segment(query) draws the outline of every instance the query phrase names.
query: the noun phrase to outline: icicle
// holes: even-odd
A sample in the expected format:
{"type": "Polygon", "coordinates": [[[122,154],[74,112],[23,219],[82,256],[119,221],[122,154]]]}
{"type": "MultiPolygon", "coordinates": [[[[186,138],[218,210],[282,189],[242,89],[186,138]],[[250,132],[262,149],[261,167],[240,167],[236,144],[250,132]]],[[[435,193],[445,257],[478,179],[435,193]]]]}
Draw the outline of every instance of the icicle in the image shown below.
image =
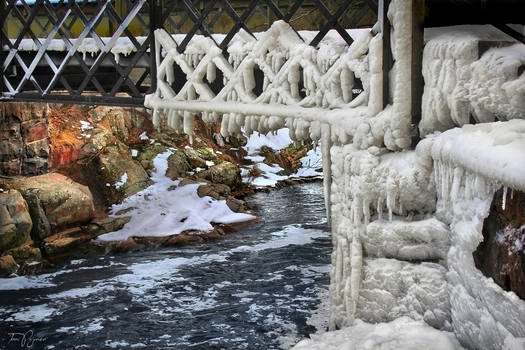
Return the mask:
{"type": "Polygon", "coordinates": [[[194,122],[194,118],[193,116],[190,112],[186,111],[184,113],[184,118],[183,131],[188,135],[189,135],[190,140],[190,144],[193,144],[193,138],[194,122]]]}
{"type": "Polygon", "coordinates": [[[341,84],[341,89],[343,96],[342,96],[345,103],[349,103],[352,99],[352,90],[354,83],[354,76],[352,72],[348,69],[344,67],[341,72],[340,78],[341,84]]]}
{"type": "Polygon", "coordinates": [[[249,92],[253,91],[256,85],[255,81],[254,72],[252,68],[248,69],[245,69],[243,72],[243,77],[245,90],[249,92]]]}
{"type": "Polygon", "coordinates": [[[502,205],[502,210],[505,210],[506,205],[507,189],[508,189],[507,186],[504,186],[503,190],[502,205]]]}
{"type": "Polygon", "coordinates": [[[206,78],[209,83],[213,83],[215,81],[216,77],[216,68],[214,63],[212,62],[210,62],[207,66],[206,78]]]}

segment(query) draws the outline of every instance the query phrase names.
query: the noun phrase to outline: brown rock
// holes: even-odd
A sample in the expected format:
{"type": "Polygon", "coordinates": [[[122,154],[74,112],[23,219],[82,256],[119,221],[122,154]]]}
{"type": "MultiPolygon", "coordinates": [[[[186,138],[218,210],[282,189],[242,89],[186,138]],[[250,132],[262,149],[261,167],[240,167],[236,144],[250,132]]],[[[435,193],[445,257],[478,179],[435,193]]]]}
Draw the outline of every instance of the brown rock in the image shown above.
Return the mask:
{"type": "Polygon", "coordinates": [[[12,160],[4,161],[0,161],[0,174],[8,176],[15,176],[20,175],[21,171],[21,163],[20,159],[10,159],[12,160]]]}
{"type": "Polygon", "coordinates": [[[218,199],[223,199],[231,194],[231,190],[228,185],[220,184],[208,184],[204,185],[198,186],[197,193],[199,197],[209,196],[215,199],[220,200],[218,199]]]}
{"type": "Polygon", "coordinates": [[[47,255],[54,255],[66,252],[77,246],[92,239],[90,235],[83,234],[83,231],[79,227],[75,227],[61,232],[53,235],[44,239],[44,250],[47,255]]]}
{"type": "Polygon", "coordinates": [[[212,182],[216,184],[226,184],[233,190],[241,187],[242,181],[239,167],[232,163],[224,161],[225,162],[213,166],[208,169],[197,174],[197,176],[203,178],[212,182]]]}
{"type": "Polygon", "coordinates": [[[119,242],[113,249],[113,251],[122,253],[127,252],[141,250],[145,248],[145,246],[138,243],[132,238],[134,237],[129,237],[127,240],[119,242]]]}
{"type": "Polygon", "coordinates": [[[21,170],[23,175],[38,175],[47,173],[49,168],[48,158],[34,157],[36,158],[25,158],[22,163],[22,168],[21,170]]]}
{"type": "Polygon", "coordinates": [[[36,261],[40,261],[42,257],[41,252],[39,248],[34,246],[32,241],[30,241],[25,244],[19,247],[13,248],[6,253],[10,255],[15,259],[17,263],[21,264],[23,262],[36,261]]]}
{"type": "Polygon", "coordinates": [[[0,193],[0,253],[20,245],[27,241],[30,237],[30,233],[32,228],[32,221],[28,210],[28,206],[21,194],[18,191],[12,190],[11,191],[0,193]]]}
{"type": "Polygon", "coordinates": [[[246,203],[243,201],[239,199],[237,199],[233,197],[229,197],[226,202],[226,203],[230,209],[234,212],[240,213],[241,212],[245,212],[246,210],[246,203]]]}
{"type": "MultiPolygon", "coordinates": [[[[56,173],[50,173],[45,175],[23,178],[18,178],[13,181],[13,184],[30,203],[30,211],[33,221],[37,227],[43,227],[47,226],[45,222],[47,220],[52,232],[56,232],[61,228],[89,221],[94,216],[94,210],[93,199],[91,193],[87,187],[79,184],[60,174],[56,173]]],[[[41,239],[50,233],[45,229],[36,233],[35,239],[41,239]]]]}
{"type": "Polygon", "coordinates": [[[205,168],[207,167],[206,162],[195,149],[184,149],[184,152],[188,161],[188,162],[193,169],[198,168],[205,168]]]}
{"type": "Polygon", "coordinates": [[[197,235],[185,234],[179,234],[171,237],[162,244],[165,246],[182,246],[192,244],[199,243],[203,241],[203,238],[197,235]]]}
{"type": "Polygon", "coordinates": [[[209,181],[202,179],[198,179],[190,177],[186,177],[188,178],[185,178],[180,181],[179,186],[184,186],[190,184],[207,183],[209,184],[209,181]]]}
{"type": "Polygon", "coordinates": [[[31,158],[38,157],[43,157],[47,158],[49,155],[49,141],[46,137],[46,139],[43,139],[27,143],[26,144],[26,152],[27,156],[31,158]]]}
{"type": "Polygon", "coordinates": [[[19,267],[11,255],[5,255],[0,257],[0,277],[7,277],[11,275],[12,274],[17,272],[19,267]]]}
{"type": "Polygon", "coordinates": [[[503,190],[501,189],[495,193],[489,216],[484,220],[482,233],[484,238],[473,255],[476,267],[482,271],[485,276],[492,277],[497,284],[505,290],[515,292],[521,299],[525,300],[525,193],[517,190],[507,191],[504,210],[502,204],[503,190]]]}
{"type": "Polygon", "coordinates": [[[8,160],[16,158],[22,158],[24,151],[24,147],[23,143],[21,139],[8,139],[4,140],[0,140],[0,160],[8,160]]]}
{"type": "Polygon", "coordinates": [[[122,144],[116,146],[110,146],[106,148],[104,152],[98,155],[97,160],[98,171],[100,177],[99,181],[106,185],[102,188],[109,203],[113,203],[120,202],[126,197],[130,196],[136,193],[150,185],[151,181],[148,175],[142,166],[136,161],[132,159],[129,148],[122,144]]]}
{"type": "Polygon", "coordinates": [[[22,134],[25,142],[28,143],[48,138],[48,124],[44,121],[39,121],[35,122],[31,121],[22,123],[22,134]]]}
{"type": "Polygon", "coordinates": [[[168,168],[165,175],[171,179],[174,180],[185,176],[186,173],[192,169],[190,165],[187,160],[186,156],[184,152],[180,150],[175,150],[168,158],[168,168]]]}

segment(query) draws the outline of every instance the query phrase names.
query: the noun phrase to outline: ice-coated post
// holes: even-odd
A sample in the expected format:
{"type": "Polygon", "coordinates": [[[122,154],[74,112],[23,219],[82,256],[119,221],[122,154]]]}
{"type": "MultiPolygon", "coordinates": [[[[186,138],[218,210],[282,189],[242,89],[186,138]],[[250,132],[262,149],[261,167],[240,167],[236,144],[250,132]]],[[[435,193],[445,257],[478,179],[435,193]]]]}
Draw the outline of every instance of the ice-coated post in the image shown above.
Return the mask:
{"type": "Polygon", "coordinates": [[[331,203],[330,199],[331,185],[331,158],[330,154],[331,144],[331,128],[329,124],[323,123],[321,128],[321,143],[323,175],[324,194],[325,204],[327,219],[328,224],[331,225],[331,203]]]}

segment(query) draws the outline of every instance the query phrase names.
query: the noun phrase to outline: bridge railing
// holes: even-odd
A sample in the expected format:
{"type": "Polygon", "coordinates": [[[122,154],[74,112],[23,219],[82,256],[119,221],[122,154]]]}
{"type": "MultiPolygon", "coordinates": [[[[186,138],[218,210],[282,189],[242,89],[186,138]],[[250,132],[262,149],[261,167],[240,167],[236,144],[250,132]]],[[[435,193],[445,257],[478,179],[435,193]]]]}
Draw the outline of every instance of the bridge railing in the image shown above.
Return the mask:
{"type": "Polygon", "coordinates": [[[226,0],[106,0],[102,1],[84,0],[0,0],[0,53],[2,64],[0,75],[1,99],[119,105],[143,105],[145,93],[154,91],[156,83],[154,45],[153,30],[164,27],[170,34],[180,34],[184,35],[178,46],[179,52],[183,52],[197,34],[210,38],[223,52],[240,30],[250,33],[265,30],[276,20],[283,20],[291,24],[295,30],[314,29],[318,33],[307,42],[315,47],[332,28],[349,44],[353,40],[344,29],[375,22],[376,0],[226,0]],[[225,34],[218,37],[215,33],[225,34]]]}

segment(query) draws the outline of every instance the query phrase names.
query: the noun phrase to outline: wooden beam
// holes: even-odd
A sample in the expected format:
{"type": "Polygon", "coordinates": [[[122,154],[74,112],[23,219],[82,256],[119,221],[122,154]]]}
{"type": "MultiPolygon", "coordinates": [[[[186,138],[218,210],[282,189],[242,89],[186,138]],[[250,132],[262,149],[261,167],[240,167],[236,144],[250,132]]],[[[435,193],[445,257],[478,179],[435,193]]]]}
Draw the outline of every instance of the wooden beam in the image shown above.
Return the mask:
{"type": "Polygon", "coordinates": [[[421,109],[424,84],[422,73],[422,61],[424,42],[424,30],[425,8],[425,0],[412,0],[412,55],[411,88],[411,98],[412,130],[412,145],[415,146],[419,140],[419,131],[418,126],[421,119],[421,109]]]}
{"type": "Polygon", "coordinates": [[[382,88],[383,102],[383,109],[390,103],[389,88],[389,73],[392,67],[393,63],[393,59],[392,55],[390,38],[391,34],[391,26],[390,22],[387,17],[388,8],[391,0],[379,0],[378,9],[378,20],[381,26],[382,40],[382,72],[383,76],[382,78],[383,84],[382,88]]]}

